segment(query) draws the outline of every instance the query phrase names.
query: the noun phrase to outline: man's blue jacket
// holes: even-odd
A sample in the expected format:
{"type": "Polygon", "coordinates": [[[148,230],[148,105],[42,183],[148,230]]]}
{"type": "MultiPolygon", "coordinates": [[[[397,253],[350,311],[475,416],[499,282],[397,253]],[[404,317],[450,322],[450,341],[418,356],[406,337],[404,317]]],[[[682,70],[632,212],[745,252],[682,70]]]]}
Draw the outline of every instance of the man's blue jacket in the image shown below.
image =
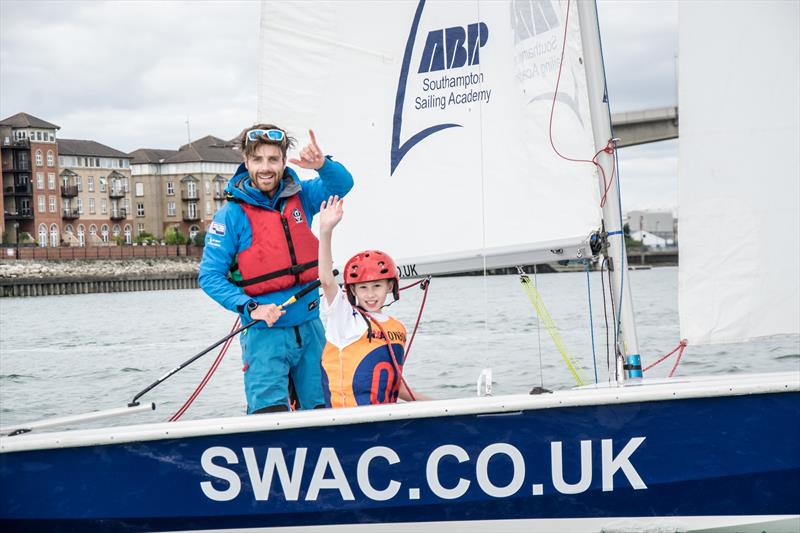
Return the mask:
{"type": "MultiPolygon", "coordinates": [[[[295,286],[287,289],[253,297],[248,295],[228,279],[230,268],[235,261],[237,254],[250,246],[252,241],[252,230],[248,219],[240,205],[235,201],[229,201],[215,215],[206,233],[204,253],[200,266],[199,283],[202,289],[217,302],[227,309],[241,314],[243,323],[252,321],[245,307],[250,300],[255,300],[260,304],[281,304],[307,285],[295,286]]],[[[287,167],[277,193],[271,198],[252,186],[247,170],[243,163],[225,187],[225,193],[237,200],[268,209],[280,210],[284,199],[296,194],[300,198],[307,222],[310,226],[314,215],[318,213],[321,202],[332,195],[344,196],[353,187],[353,177],[343,165],[326,157],[324,164],[318,171],[319,177],[301,182],[293,170],[287,167]]],[[[318,317],[318,291],[313,291],[286,308],[286,314],[279,319],[275,326],[290,327],[318,317]]],[[[254,327],[267,327],[263,321],[259,321],[254,327]]]]}

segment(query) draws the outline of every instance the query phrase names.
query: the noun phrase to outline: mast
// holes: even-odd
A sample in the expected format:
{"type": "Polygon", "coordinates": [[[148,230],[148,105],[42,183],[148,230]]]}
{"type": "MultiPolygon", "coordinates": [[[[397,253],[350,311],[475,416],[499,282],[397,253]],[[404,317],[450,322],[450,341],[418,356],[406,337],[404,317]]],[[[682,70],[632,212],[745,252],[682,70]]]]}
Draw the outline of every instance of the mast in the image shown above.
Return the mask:
{"type": "MultiPolygon", "coordinates": [[[[625,280],[626,260],[622,215],[620,206],[618,181],[615,177],[610,187],[602,211],[605,228],[608,233],[608,249],[613,269],[611,285],[614,296],[614,304],[619,314],[619,331],[616,352],[617,381],[621,383],[626,378],[623,369],[627,356],[639,356],[638,342],[633,315],[632,299],[629,280],[625,280]]],[[[576,4],[579,19],[590,112],[596,151],[603,150],[612,136],[598,21],[595,0],[578,0],[576,4]]],[[[601,152],[598,159],[608,179],[611,175],[613,155],[601,152]]]]}

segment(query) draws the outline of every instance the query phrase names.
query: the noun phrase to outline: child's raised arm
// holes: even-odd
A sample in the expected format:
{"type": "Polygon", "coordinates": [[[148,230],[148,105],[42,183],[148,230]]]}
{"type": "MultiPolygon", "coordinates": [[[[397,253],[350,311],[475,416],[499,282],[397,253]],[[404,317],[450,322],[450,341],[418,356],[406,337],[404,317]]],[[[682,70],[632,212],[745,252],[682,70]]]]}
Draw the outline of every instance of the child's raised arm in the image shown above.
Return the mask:
{"type": "Polygon", "coordinates": [[[331,242],[333,229],[339,222],[343,215],[343,200],[337,196],[333,196],[322,202],[319,213],[320,219],[320,229],[318,259],[318,265],[319,277],[323,291],[328,304],[332,302],[339,288],[333,275],[332,252],[331,242]]]}

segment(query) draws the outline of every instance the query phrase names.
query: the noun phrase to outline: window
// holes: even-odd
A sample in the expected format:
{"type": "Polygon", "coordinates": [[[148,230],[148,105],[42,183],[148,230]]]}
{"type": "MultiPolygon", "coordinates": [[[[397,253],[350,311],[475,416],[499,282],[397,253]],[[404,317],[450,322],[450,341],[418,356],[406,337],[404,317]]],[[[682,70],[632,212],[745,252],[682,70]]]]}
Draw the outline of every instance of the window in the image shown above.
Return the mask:
{"type": "Polygon", "coordinates": [[[97,232],[97,229],[95,225],[93,223],[89,228],[89,232],[91,236],[96,236],[97,232]]]}
{"type": "Polygon", "coordinates": [[[82,214],[83,214],[83,201],[81,198],[77,198],[77,210],[79,215],[82,214]]]}
{"type": "Polygon", "coordinates": [[[37,189],[40,190],[44,190],[44,174],[42,173],[37,173],[37,189]]]}
{"type": "Polygon", "coordinates": [[[135,195],[138,197],[144,196],[144,184],[141,182],[136,182],[135,185],[135,195]]]}
{"type": "Polygon", "coordinates": [[[41,131],[37,131],[36,134],[36,139],[39,140],[43,140],[42,137],[42,133],[41,131]]]}
{"type": "Polygon", "coordinates": [[[206,180],[205,183],[205,194],[210,194],[211,184],[212,183],[208,180],[206,180]]]}
{"type": "Polygon", "coordinates": [[[35,161],[37,166],[42,166],[43,164],[43,158],[41,150],[37,150],[35,154],[35,161]]]}
{"type": "Polygon", "coordinates": [[[57,224],[52,224],[50,228],[50,246],[55,247],[59,246],[60,239],[59,230],[57,224]]]}
{"type": "Polygon", "coordinates": [[[171,195],[170,196],[174,195],[174,183],[170,181],[168,182],[167,183],[167,195],[171,195]]]}
{"type": "Polygon", "coordinates": [[[53,134],[50,134],[49,136],[49,140],[50,142],[54,142],[55,139],[53,134]]]}
{"type": "Polygon", "coordinates": [[[207,200],[205,204],[205,208],[206,214],[207,216],[211,216],[213,214],[211,210],[211,202],[207,200]]]}
{"type": "Polygon", "coordinates": [[[192,225],[189,229],[189,238],[192,242],[195,239],[199,232],[200,231],[198,226],[194,225],[192,225]]]}
{"type": "Polygon", "coordinates": [[[123,168],[124,164],[123,166],[123,161],[122,159],[118,159],[118,162],[119,168],[123,168]]]}
{"type": "Polygon", "coordinates": [[[175,216],[176,212],[176,203],[172,201],[169,201],[167,205],[168,216],[175,216]]]}
{"type": "Polygon", "coordinates": [[[128,198],[127,197],[123,199],[123,207],[126,213],[129,213],[130,209],[130,202],[128,198]]]}
{"type": "Polygon", "coordinates": [[[51,213],[55,213],[56,211],[56,197],[52,195],[50,196],[49,197],[49,212],[51,213]]]}
{"type": "Polygon", "coordinates": [[[96,167],[100,167],[100,160],[99,158],[95,158],[95,165],[96,167]]]}
{"type": "Polygon", "coordinates": [[[112,228],[112,233],[115,238],[119,236],[121,232],[121,228],[120,228],[119,224],[114,224],[112,228]]]}
{"type": "Polygon", "coordinates": [[[124,228],[124,233],[125,243],[127,244],[131,244],[132,242],[132,237],[131,226],[127,223],[124,228]]]}
{"type": "Polygon", "coordinates": [[[145,216],[144,203],[137,203],[137,216],[141,217],[145,216]]]}
{"type": "Polygon", "coordinates": [[[107,243],[109,239],[109,228],[107,224],[103,224],[101,228],[101,238],[104,243],[107,243]]]}
{"type": "Polygon", "coordinates": [[[38,230],[38,241],[40,247],[47,247],[47,228],[45,224],[40,224],[38,230]]]}
{"type": "Polygon", "coordinates": [[[85,246],[85,228],[83,224],[79,224],[77,231],[77,235],[79,243],[81,247],[85,246]]]}
{"type": "Polygon", "coordinates": [[[40,213],[44,213],[45,211],[45,205],[46,201],[44,195],[39,195],[37,198],[38,212],[40,213]]]}
{"type": "Polygon", "coordinates": [[[65,160],[63,156],[59,156],[58,161],[59,159],[59,165],[60,167],[64,167],[65,165],[65,160]]]}
{"type": "Polygon", "coordinates": [[[95,198],[89,198],[89,213],[91,214],[95,214],[96,212],[95,198]]]}
{"type": "Polygon", "coordinates": [[[56,184],[55,173],[48,173],[48,188],[51,190],[55,190],[56,184]]]}
{"type": "Polygon", "coordinates": [[[107,214],[107,199],[103,198],[101,198],[100,206],[101,212],[101,214],[107,214]]]}
{"type": "Polygon", "coordinates": [[[48,150],[47,155],[47,165],[50,167],[54,166],[54,155],[52,151],[53,150],[48,150]]]}
{"type": "Polygon", "coordinates": [[[145,227],[143,223],[138,223],[137,226],[137,235],[140,235],[145,232],[145,227]]]}
{"type": "Polygon", "coordinates": [[[101,192],[105,192],[106,190],[106,178],[101,176],[99,179],[99,191],[101,192]]]}
{"type": "Polygon", "coordinates": [[[129,192],[129,180],[126,176],[122,181],[122,184],[124,192],[127,193],[129,192]]]}
{"type": "Polygon", "coordinates": [[[187,192],[188,198],[197,198],[197,185],[194,181],[189,181],[187,184],[187,192]]]}
{"type": "Polygon", "coordinates": [[[87,188],[88,192],[94,192],[94,177],[90,176],[87,179],[87,188]]]}
{"type": "Polygon", "coordinates": [[[76,175],[74,178],[75,184],[77,188],[77,189],[80,193],[82,190],[82,180],[81,176],[76,175]]]}
{"type": "Polygon", "coordinates": [[[84,159],[83,157],[79,157],[77,158],[78,164],[77,166],[84,166],[84,159]]]}
{"type": "Polygon", "coordinates": [[[62,181],[61,185],[65,188],[69,186],[69,179],[67,175],[62,175],[62,181]]]}

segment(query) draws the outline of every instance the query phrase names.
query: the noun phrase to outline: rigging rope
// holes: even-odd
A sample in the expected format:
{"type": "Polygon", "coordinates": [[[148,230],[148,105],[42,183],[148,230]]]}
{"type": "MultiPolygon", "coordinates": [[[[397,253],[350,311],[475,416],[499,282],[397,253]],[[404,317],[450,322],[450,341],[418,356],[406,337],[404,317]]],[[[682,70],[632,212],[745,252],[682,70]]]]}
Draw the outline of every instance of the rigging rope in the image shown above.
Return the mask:
{"type": "Polygon", "coordinates": [[[686,339],[682,339],[678,345],[672,351],[667,354],[663,356],[653,363],[643,369],[643,372],[648,370],[665,360],[675,353],[677,350],[678,354],[675,364],[670,372],[668,377],[673,377],[676,370],[686,347],[688,345],[688,341],[686,339]]]}
{"type": "Polygon", "coordinates": [[[532,304],[541,318],[546,330],[550,335],[568,369],[575,380],[578,386],[586,385],[588,381],[579,366],[569,354],[557,328],[537,289],[526,274],[520,273],[520,280],[527,295],[532,304]]]}

